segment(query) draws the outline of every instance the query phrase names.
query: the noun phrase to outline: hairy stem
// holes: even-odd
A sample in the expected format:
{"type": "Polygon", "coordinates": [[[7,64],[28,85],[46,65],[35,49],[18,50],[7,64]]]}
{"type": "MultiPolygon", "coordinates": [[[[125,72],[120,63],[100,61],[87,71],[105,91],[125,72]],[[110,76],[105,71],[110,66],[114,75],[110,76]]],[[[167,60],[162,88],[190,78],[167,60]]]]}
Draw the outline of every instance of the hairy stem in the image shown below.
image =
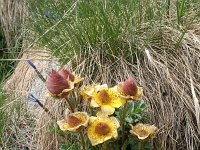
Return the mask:
{"type": "Polygon", "coordinates": [[[75,107],[77,107],[77,103],[79,102],[77,102],[78,100],[78,99],[75,92],[75,88],[72,93],[73,99],[74,97],[75,107]]]}
{"type": "Polygon", "coordinates": [[[138,145],[138,150],[142,150],[143,148],[143,142],[140,141],[138,145]]]}
{"type": "Polygon", "coordinates": [[[66,97],[65,95],[65,98],[73,114],[75,112],[72,104],[68,98],[68,94],[66,97]]]}
{"type": "Polygon", "coordinates": [[[77,99],[74,89],[72,93],[72,94],[76,103],[77,99]]]}

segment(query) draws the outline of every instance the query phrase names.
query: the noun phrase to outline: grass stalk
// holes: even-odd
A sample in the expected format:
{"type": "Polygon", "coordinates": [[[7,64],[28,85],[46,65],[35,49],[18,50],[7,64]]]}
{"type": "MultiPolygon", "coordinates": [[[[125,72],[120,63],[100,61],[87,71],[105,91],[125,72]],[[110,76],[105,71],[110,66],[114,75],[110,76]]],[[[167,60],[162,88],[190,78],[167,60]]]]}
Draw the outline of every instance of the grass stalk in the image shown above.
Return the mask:
{"type": "Polygon", "coordinates": [[[83,132],[82,131],[78,132],[80,133],[81,142],[82,146],[82,150],[86,150],[85,146],[85,142],[83,132]]]}
{"type": "Polygon", "coordinates": [[[167,17],[169,20],[170,16],[170,8],[171,0],[167,0],[167,17]]]}

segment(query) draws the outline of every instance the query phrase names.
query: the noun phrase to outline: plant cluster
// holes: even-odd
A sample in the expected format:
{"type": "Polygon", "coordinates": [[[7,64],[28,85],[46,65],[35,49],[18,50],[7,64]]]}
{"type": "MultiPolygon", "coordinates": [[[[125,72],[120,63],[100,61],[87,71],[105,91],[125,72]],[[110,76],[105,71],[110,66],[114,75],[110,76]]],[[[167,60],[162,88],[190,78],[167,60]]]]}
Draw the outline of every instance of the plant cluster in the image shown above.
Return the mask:
{"type": "MultiPolygon", "coordinates": [[[[142,117],[141,116],[145,108],[144,103],[141,99],[143,92],[142,87],[137,86],[136,82],[133,78],[129,78],[124,81],[119,83],[112,87],[110,87],[106,84],[94,83],[90,85],[82,85],[80,88],[80,83],[85,79],[79,75],[72,73],[66,69],[61,69],[58,71],[52,70],[46,81],[31,61],[27,62],[35,69],[39,76],[45,83],[48,90],[48,95],[56,99],[66,100],[70,109],[67,108],[64,115],[65,117],[61,120],[56,120],[57,124],[59,128],[62,132],[79,133],[80,135],[80,139],[83,150],[88,149],[127,149],[128,147],[133,148],[135,141],[139,149],[142,149],[144,144],[150,139],[154,137],[158,129],[153,125],[146,124],[140,123],[142,117]],[[87,103],[90,109],[88,112],[80,110],[77,110],[76,105],[78,97],[82,100],[81,103],[87,103]],[[91,142],[86,142],[85,135],[87,135],[87,139],[91,142]]],[[[38,100],[32,95],[32,97],[54,120],[55,118],[47,108],[38,100]]],[[[69,149],[69,147],[65,145],[65,148],[69,149]]]]}

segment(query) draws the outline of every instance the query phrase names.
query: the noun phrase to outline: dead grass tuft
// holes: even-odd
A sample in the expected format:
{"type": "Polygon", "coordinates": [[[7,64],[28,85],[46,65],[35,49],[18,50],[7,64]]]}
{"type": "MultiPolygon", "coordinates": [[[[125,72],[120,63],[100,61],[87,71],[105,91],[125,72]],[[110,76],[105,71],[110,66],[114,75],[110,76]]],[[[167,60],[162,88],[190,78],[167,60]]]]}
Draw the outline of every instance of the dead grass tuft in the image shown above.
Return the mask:
{"type": "Polygon", "coordinates": [[[15,42],[15,44],[20,42],[22,36],[23,30],[22,23],[24,22],[26,14],[26,6],[24,0],[0,0],[0,24],[2,27],[7,47],[15,46],[11,43],[15,42]],[[15,41],[12,40],[15,39],[15,41]]]}
{"type": "MultiPolygon", "coordinates": [[[[160,128],[160,132],[158,140],[161,145],[161,147],[165,147],[165,149],[198,149],[200,140],[200,127],[199,117],[200,109],[199,102],[200,96],[199,82],[200,76],[199,64],[200,54],[200,36],[195,34],[195,30],[189,30],[185,35],[180,46],[177,50],[176,54],[169,53],[168,48],[164,45],[160,45],[159,49],[163,51],[160,54],[154,46],[149,46],[145,51],[146,55],[145,56],[144,63],[142,66],[138,66],[140,76],[141,84],[144,88],[147,102],[149,102],[149,112],[152,122],[156,124],[160,128]]],[[[169,41],[177,35],[179,35],[178,31],[168,28],[164,35],[165,41],[169,41]]],[[[170,45],[173,43],[165,43],[166,45],[170,45]]],[[[197,28],[200,25],[196,24],[197,28]]],[[[175,45],[176,43],[172,44],[175,45]]]]}

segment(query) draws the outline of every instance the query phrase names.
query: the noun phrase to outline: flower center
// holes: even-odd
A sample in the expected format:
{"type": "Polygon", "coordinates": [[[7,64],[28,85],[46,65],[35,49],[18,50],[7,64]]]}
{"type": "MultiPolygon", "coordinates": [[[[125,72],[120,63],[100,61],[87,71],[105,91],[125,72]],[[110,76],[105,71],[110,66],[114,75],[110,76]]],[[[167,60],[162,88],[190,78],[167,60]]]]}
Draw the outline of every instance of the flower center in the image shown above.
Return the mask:
{"type": "Polygon", "coordinates": [[[106,123],[100,122],[96,125],[95,130],[95,132],[98,134],[103,135],[107,135],[105,134],[109,133],[110,129],[109,127],[106,123]]]}
{"type": "Polygon", "coordinates": [[[109,100],[109,95],[107,91],[105,90],[101,90],[100,92],[99,90],[98,96],[99,94],[99,98],[102,102],[103,103],[107,103],[109,100]]]}
{"type": "Polygon", "coordinates": [[[75,117],[76,116],[69,115],[67,118],[67,124],[68,122],[69,126],[74,127],[78,125],[82,122],[79,118],[75,117]]]}
{"type": "Polygon", "coordinates": [[[148,134],[149,133],[145,130],[141,130],[139,133],[139,135],[143,137],[143,136],[147,136],[148,134]]]}

